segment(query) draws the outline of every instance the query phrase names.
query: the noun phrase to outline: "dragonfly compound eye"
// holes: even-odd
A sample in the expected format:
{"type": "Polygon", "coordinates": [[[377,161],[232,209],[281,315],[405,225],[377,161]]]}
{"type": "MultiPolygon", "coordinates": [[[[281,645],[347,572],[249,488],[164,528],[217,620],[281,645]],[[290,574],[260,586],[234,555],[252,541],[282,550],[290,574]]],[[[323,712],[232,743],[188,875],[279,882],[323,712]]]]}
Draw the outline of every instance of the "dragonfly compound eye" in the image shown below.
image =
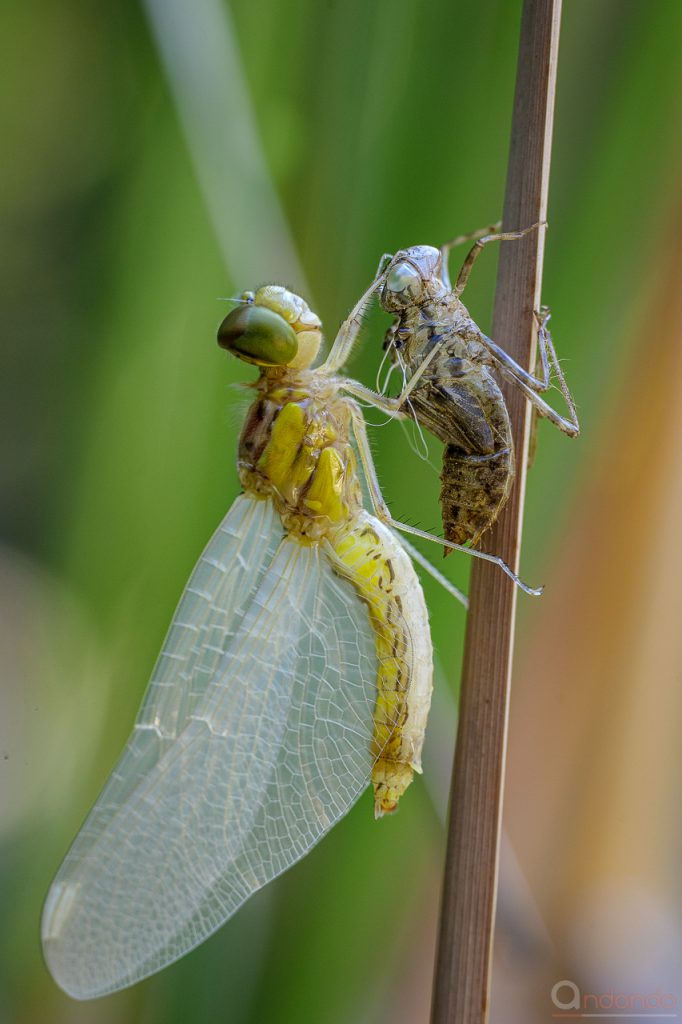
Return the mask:
{"type": "Polygon", "coordinates": [[[219,326],[217,338],[220,346],[244,361],[263,366],[281,366],[289,364],[297,355],[298,347],[296,332],[280,315],[269,308],[251,303],[240,306],[231,311],[219,326]]]}

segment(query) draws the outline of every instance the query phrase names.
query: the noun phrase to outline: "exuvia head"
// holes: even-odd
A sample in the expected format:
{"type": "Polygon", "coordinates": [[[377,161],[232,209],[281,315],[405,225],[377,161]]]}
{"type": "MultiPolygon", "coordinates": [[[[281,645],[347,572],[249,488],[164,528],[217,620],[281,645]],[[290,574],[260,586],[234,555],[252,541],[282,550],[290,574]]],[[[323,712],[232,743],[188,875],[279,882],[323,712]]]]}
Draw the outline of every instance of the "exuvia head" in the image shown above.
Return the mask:
{"type": "Polygon", "coordinates": [[[239,300],[239,305],[226,316],[218,330],[218,344],[242,360],[263,367],[290,367],[296,369],[304,369],[310,366],[318,354],[322,339],[320,320],[303,299],[281,286],[267,285],[255,292],[244,292],[239,300]]]}
{"type": "Polygon", "coordinates": [[[401,250],[393,256],[385,271],[385,280],[380,293],[380,301],[384,310],[391,313],[398,312],[412,306],[418,306],[445,292],[445,287],[441,279],[441,252],[432,246],[420,245],[401,250]]]}

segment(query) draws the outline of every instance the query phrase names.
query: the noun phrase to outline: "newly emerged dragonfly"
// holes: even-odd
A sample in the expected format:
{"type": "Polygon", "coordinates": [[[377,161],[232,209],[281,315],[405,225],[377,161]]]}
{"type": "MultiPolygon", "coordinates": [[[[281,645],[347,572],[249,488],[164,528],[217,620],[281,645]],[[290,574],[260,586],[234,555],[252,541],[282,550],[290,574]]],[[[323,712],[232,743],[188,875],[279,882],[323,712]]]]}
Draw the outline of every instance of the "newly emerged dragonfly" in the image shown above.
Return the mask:
{"type": "Polygon", "coordinates": [[[482,247],[493,241],[517,240],[539,226],[535,225],[523,231],[499,233],[493,228],[459,237],[440,247],[414,246],[382,257],[375,280],[351,314],[357,326],[369,296],[377,291],[382,308],[395,318],[385,337],[384,346],[393,363],[402,369],[405,385],[397,399],[371,393],[361,385],[353,391],[394,415],[410,415],[444,443],[441,502],[444,536],[455,544],[476,543],[499,514],[508,499],[515,472],[511,422],[497,376],[510,382],[530,400],[537,415],[545,417],[570,437],[579,435],[578,416],[548,329],[549,311],[546,307],[536,313],[541,377],[527,372],[479,328],[460,299],[482,247]],[[448,273],[448,253],[455,245],[476,240],[464,262],[453,288],[448,273]],[[569,416],[561,416],[541,396],[550,388],[552,371],[565,400],[569,416]]]}
{"type": "MultiPolygon", "coordinates": [[[[396,536],[395,528],[420,533],[393,521],[381,497],[359,406],[343,392],[357,386],[339,374],[356,336],[354,319],[344,323],[325,363],[312,369],[321,341],[321,322],[302,299],[277,285],[246,294],[221,325],[218,342],[228,351],[260,370],[239,446],[239,476],[243,488],[199,560],[181,597],[127,746],[54,879],[43,913],[42,934],[46,961],[57,982],[74,998],[91,998],[130,985],[182,956],[222,925],[249,896],[304,855],[352,805],[371,781],[377,817],[395,810],[419,765],[432,688],[432,651],[424,595],[405,548],[420,562],[424,559],[396,536]],[[363,508],[355,451],[359,453],[375,515],[363,508]]],[[[493,562],[517,579],[498,557],[474,552],[493,562]]]]}

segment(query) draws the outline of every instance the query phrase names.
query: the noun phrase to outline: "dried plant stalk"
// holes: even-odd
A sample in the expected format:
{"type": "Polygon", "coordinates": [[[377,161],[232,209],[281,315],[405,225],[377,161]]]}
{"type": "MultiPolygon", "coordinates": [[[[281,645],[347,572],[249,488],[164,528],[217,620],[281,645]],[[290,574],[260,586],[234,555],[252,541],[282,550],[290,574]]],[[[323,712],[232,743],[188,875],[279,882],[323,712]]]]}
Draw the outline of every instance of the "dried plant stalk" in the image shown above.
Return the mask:
{"type": "MultiPolygon", "coordinates": [[[[432,1014],[432,1024],[483,1024],[488,1015],[509,695],[517,588],[494,566],[477,561],[473,568],[463,668],[460,714],[453,775],[432,1014]]],[[[524,0],[503,223],[503,230],[521,229],[546,218],[546,214],[561,0],[524,0]]],[[[544,228],[519,241],[502,243],[493,320],[493,336],[521,365],[531,369],[535,360],[535,330],[533,312],[540,304],[544,228]]],[[[515,483],[506,509],[484,539],[485,549],[500,554],[515,571],[518,566],[531,408],[518,389],[504,387],[518,464],[515,483]]]]}

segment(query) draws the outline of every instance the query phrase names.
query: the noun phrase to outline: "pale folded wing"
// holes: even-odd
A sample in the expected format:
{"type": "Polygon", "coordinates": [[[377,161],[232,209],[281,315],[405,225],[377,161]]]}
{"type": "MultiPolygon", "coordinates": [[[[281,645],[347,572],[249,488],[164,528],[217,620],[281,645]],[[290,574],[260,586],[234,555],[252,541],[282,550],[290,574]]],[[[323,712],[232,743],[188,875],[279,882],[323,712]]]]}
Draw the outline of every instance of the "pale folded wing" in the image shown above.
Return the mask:
{"type": "Polygon", "coordinates": [[[254,892],[305,854],[351,806],[368,783],[373,761],[371,745],[378,661],[367,608],[348,581],[335,574],[321,549],[284,536],[271,502],[244,496],[238,500],[207,547],[183,595],[127,748],[68,854],[49,892],[43,917],[43,943],[47,962],[57,982],[75,998],[91,998],[127,986],[182,956],[213,932],[254,892]]]}

